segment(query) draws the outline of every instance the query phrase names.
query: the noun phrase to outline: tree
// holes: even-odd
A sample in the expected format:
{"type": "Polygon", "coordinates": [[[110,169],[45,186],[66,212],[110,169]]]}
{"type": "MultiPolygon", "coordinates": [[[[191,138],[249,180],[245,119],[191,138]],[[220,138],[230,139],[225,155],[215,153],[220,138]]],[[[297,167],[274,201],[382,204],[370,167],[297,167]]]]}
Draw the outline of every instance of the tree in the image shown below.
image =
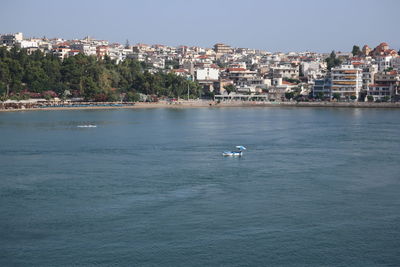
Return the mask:
{"type": "Polygon", "coordinates": [[[224,88],[227,92],[229,95],[231,92],[235,92],[236,90],[235,86],[233,84],[229,84],[229,85],[224,86],[224,88]]]}
{"type": "Polygon", "coordinates": [[[219,59],[218,58],[215,62],[216,65],[217,63],[218,67],[223,68],[227,68],[228,66],[228,64],[223,62],[219,59]]]}
{"type": "Polygon", "coordinates": [[[332,98],[337,100],[338,101],[339,101],[341,97],[340,94],[341,93],[334,93],[332,96],[332,98]]]}
{"type": "Polygon", "coordinates": [[[3,92],[0,94],[4,95],[8,95],[9,87],[11,81],[11,77],[9,69],[6,63],[0,61],[0,84],[1,82],[0,88],[1,86],[0,90],[3,92]]]}
{"type": "Polygon", "coordinates": [[[125,100],[131,102],[136,102],[140,101],[140,95],[138,93],[131,91],[133,92],[128,92],[125,96],[125,100]]]}
{"type": "Polygon", "coordinates": [[[353,56],[360,56],[362,53],[362,51],[361,51],[359,46],[355,45],[354,44],[352,51],[353,56]]]}
{"type": "Polygon", "coordinates": [[[299,77],[304,77],[304,69],[303,65],[300,65],[299,70],[299,77]]]}
{"type": "Polygon", "coordinates": [[[101,92],[100,88],[96,84],[91,77],[83,77],[82,82],[82,88],[81,95],[87,100],[94,100],[101,92]]]}
{"type": "Polygon", "coordinates": [[[130,48],[130,44],[128,38],[125,43],[125,49],[129,49],[130,48]]]}
{"type": "Polygon", "coordinates": [[[294,97],[294,93],[292,92],[286,92],[285,94],[285,98],[288,100],[292,99],[294,97]]]}
{"type": "Polygon", "coordinates": [[[340,59],[336,57],[336,55],[335,51],[332,51],[329,57],[324,60],[327,62],[327,66],[328,70],[331,70],[331,68],[341,65],[342,61],[340,59]]]}
{"type": "Polygon", "coordinates": [[[180,65],[179,66],[179,61],[177,60],[166,60],[165,63],[165,69],[178,69],[180,65]]]}
{"type": "Polygon", "coordinates": [[[324,94],[322,92],[318,92],[316,95],[316,99],[321,99],[321,101],[324,97],[324,94]]]}
{"type": "Polygon", "coordinates": [[[373,96],[369,95],[367,97],[368,102],[373,102],[374,100],[373,96]]]}
{"type": "Polygon", "coordinates": [[[354,101],[355,100],[358,98],[354,95],[351,95],[350,99],[354,101]]]}
{"type": "Polygon", "coordinates": [[[91,56],[80,54],[66,58],[62,61],[57,57],[50,54],[45,55],[38,51],[29,56],[24,49],[12,48],[9,52],[6,48],[0,47],[0,93],[4,99],[11,96],[15,98],[30,97],[38,97],[45,92],[50,92],[63,98],[81,96],[88,100],[99,101],[112,101],[120,99],[119,95],[133,92],[127,96],[132,99],[137,99],[137,93],[151,95],[155,98],[161,96],[186,97],[188,90],[190,97],[198,97],[202,94],[201,87],[197,82],[188,80],[184,77],[178,76],[172,73],[166,73],[162,72],[152,73],[146,70],[147,65],[131,58],[118,63],[108,57],[101,59],[91,56]]]}
{"type": "Polygon", "coordinates": [[[365,102],[365,99],[367,95],[367,91],[363,90],[361,92],[360,90],[358,101],[361,102],[365,102]]]}

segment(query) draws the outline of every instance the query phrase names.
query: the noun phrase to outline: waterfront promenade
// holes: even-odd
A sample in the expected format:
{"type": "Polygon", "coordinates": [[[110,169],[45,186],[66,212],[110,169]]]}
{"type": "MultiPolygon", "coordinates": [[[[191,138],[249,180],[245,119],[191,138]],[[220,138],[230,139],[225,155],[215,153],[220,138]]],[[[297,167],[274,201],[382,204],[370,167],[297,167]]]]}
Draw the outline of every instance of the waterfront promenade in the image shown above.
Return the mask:
{"type": "Polygon", "coordinates": [[[352,108],[400,108],[400,102],[373,103],[367,102],[287,102],[245,101],[227,101],[221,102],[202,100],[183,100],[171,102],[167,101],[153,102],[126,102],[122,103],[118,102],[104,102],[100,103],[82,102],[78,104],[60,105],[51,104],[47,105],[19,105],[15,104],[11,105],[0,103],[0,112],[37,110],[70,110],[93,109],[112,109],[131,108],[135,109],[146,108],[218,108],[251,107],[301,107],[352,108]]]}

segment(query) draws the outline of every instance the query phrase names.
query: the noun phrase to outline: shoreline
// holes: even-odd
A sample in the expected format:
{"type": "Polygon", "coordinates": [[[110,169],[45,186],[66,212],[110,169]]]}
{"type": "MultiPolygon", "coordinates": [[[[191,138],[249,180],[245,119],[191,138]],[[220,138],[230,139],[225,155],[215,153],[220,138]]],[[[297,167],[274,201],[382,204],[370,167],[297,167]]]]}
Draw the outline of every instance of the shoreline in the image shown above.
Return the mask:
{"type": "Polygon", "coordinates": [[[77,107],[45,107],[23,108],[0,109],[0,112],[36,111],[63,110],[80,110],[115,109],[137,109],[160,108],[171,108],[175,109],[188,108],[225,108],[258,107],[296,107],[305,108],[309,107],[328,108],[400,108],[400,102],[394,103],[386,103],[350,102],[258,102],[240,101],[224,102],[218,103],[214,101],[181,101],[183,102],[171,103],[162,102],[152,103],[136,103],[133,105],[109,106],[94,106],[96,105],[77,107]]]}

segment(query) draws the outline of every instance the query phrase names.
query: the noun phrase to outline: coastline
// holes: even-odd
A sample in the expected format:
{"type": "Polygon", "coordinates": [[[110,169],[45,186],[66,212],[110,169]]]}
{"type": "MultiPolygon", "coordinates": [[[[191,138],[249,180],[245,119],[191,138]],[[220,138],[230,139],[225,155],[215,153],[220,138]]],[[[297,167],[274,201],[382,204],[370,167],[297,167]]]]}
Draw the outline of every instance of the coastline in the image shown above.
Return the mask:
{"type": "Polygon", "coordinates": [[[309,107],[328,108],[400,108],[400,102],[394,103],[380,103],[358,102],[258,102],[240,101],[224,102],[218,103],[214,101],[180,101],[182,102],[170,103],[165,102],[147,103],[138,102],[133,105],[109,106],[92,106],[70,107],[65,106],[61,107],[44,107],[24,108],[4,109],[0,109],[0,112],[30,111],[37,111],[44,110],[42,111],[59,110],[86,110],[109,109],[137,109],[160,108],[171,108],[175,109],[186,108],[226,108],[249,107],[298,107],[305,108],[309,107]]]}

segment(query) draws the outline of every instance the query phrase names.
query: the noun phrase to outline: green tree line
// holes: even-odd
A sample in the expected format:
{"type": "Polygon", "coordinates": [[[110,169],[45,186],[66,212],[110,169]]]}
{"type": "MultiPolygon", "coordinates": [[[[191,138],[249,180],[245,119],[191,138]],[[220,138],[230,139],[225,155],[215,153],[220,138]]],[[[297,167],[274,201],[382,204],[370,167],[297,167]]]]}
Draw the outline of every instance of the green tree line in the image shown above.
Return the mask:
{"type": "Polygon", "coordinates": [[[152,73],[147,70],[145,64],[129,58],[118,64],[108,57],[99,60],[95,57],[81,54],[67,58],[62,61],[57,57],[50,54],[45,54],[38,50],[29,55],[25,49],[12,48],[8,50],[4,47],[0,47],[0,95],[3,99],[15,97],[64,97],[71,96],[84,98],[91,101],[112,101],[119,100],[122,95],[127,101],[138,100],[138,93],[160,97],[186,97],[188,89],[192,98],[201,97],[201,88],[197,82],[190,81],[183,77],[170,73],[160,72],[152,73]]]}

